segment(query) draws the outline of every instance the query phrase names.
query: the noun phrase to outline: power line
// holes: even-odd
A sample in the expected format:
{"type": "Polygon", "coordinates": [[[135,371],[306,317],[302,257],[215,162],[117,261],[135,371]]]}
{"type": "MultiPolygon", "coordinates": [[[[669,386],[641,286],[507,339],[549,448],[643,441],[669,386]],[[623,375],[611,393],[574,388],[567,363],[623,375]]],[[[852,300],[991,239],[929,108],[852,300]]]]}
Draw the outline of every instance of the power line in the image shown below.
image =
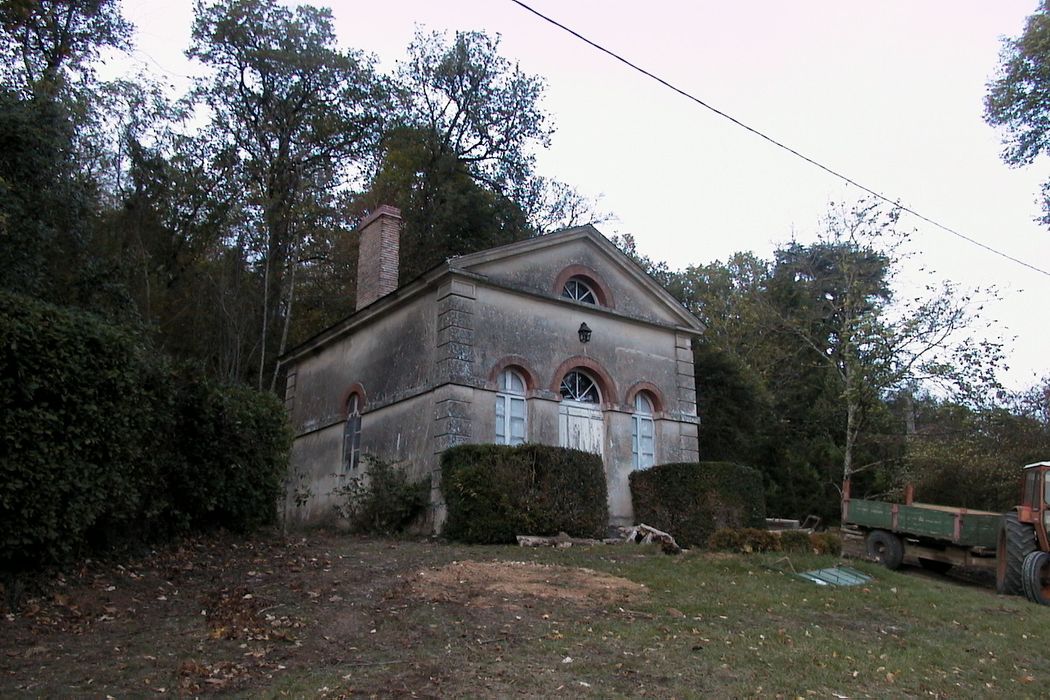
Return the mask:
{"type": "Polygon", "coordinates": [[[612,58],[708,110],[766,141],[841,180],[948,233],[987,251],[1034,271],[1050,277],[1050,271],[1045,270],[989,246],[954,229],[938,222],[874,190],[804,154],[709,104],[703,100],[647,70],[609,49],[589,39],[578,32],[533,8],[520,0],[509,0],[514,4],[562,30],[612,58]]]}

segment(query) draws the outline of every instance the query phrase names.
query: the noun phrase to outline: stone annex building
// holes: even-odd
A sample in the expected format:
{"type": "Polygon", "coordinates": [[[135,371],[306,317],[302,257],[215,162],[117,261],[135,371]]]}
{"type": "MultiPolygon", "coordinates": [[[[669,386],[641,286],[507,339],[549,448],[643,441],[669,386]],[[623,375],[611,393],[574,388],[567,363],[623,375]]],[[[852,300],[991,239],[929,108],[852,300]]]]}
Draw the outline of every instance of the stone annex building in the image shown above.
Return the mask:
{"type": "Polygon", "coordinates": [[[691,345],[704,326],[637,265],[589,224],[449,260],[398,288],[399,210],[384,205],[361,223],[357,312],[284,355],[287,376],[286,403],[295,435],[285,515],[290,523],[319,521],[332,516],[338,488],[367,469],[367,454],[403,466],[411,477],[431,479],[431,526],[439,531],[445,515],[440,486],[440,453],[461,443],[537,443],[568,446],[601,454],[605,465],[612,525],[633,523],[628,475],[657,463],[698,460],[696,400],[691,345]]]}

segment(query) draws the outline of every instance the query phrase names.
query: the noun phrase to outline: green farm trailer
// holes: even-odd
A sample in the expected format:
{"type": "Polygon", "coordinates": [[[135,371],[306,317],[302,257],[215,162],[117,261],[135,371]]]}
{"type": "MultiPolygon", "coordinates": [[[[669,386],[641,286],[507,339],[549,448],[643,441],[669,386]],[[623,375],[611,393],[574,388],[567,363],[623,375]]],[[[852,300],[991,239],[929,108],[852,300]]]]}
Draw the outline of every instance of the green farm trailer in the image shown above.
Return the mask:
{"type": "Polygon", "coordinates": [[[863,537],[868,555],[891,569],[899,567],[907,556],[926,568],[942,572],[954,565],[993,568],[1002,514],[991,512],[913,502],[911,488],[906,489],[904,504],[851,498],[849,481],[844,484],[842,503],[842,524],[845,532],[863,537]]]}

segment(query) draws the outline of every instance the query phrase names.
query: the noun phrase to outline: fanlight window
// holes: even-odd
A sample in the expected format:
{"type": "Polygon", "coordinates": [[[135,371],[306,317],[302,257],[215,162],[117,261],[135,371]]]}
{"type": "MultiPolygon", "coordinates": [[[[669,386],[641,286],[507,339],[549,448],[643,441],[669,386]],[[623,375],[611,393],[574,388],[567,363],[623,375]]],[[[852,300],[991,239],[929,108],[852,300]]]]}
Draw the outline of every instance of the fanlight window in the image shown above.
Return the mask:
{"type": "Polygon", "coordinates": [[[495,436],[497,444],[519,445],[525,442],[526,432],[526,403],[524,398],[526,385],[521,376],[512,370],[506,370],[500,375],[496,403],[496,423],[495,436]]]}
{"type": "Polygon", "coordinates": [[[577,277],[572,277],[566,283],[562,292],[563,297],[585,303],[597,305],[597,296],[592,288],[583,278],[577,277]]]}
{"type": "Polygon", "coordinates": [[[361,421],[360,409],[361,405],[360,397],[356,394],[352,394],[347,401],[347,418],[344,426],[343,447],[343,463],[345,471],[351,471],[357,469],[360,456],[361,421]]]}
{"type": "Polygon", "coordinates": [[[655,455],[653,410],[653,403],[644,392],[639,392],[635,399],[635,412],[632,418],[632,451],[633,465],[635,469],[644,469],[652,466],[655,461],[655,455]]]}
{"type": "Polygon", "coordinates": [[[560,391],[562,398],[583,403],[600,403],[600,393],[594,380],[582,371],[574,370],[565,375],[561,383],[560,391]]]}

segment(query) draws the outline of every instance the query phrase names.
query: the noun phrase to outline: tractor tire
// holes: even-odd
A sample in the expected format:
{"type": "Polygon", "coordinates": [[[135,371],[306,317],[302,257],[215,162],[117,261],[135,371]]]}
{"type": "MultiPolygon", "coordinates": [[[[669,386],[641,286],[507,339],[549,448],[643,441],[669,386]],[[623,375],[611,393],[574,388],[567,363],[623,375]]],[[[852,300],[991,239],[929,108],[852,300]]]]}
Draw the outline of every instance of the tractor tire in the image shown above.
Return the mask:
{"type": "Polygon", "coordinates": [[[944,574],[948,572],[953,566],[951,563],[943,561],[924,558],[919,558],[919,563],[922,568],[933,573],[944,574]]]}
{"type": "Polygon", "coordinates": [[[1042,605],[1050,605],[1050,553],[1039,551],[1030,552],[1025,558],[1022,567],[1022,584],[1025,596],[1029,601],[1042,605]]]}
{"type": "Polygon", "coordinates": [[[889,532],[882,530],[873,530],[868,535],[866,539],[867,556],[891,570],[899,569],[903,561],[903,543],[899,537],[889,532]]]}
{"type": "Polygon", "coordinates": [[[1023,595],[1022,569],[1025,558],[1038,548],[1034,529],[1031,525],[1019,522],[1017,512],[1008,512],[1002,516],[998,537],[996,577],[996,588],[998,593],[1008,595],[1023,595]]]}

